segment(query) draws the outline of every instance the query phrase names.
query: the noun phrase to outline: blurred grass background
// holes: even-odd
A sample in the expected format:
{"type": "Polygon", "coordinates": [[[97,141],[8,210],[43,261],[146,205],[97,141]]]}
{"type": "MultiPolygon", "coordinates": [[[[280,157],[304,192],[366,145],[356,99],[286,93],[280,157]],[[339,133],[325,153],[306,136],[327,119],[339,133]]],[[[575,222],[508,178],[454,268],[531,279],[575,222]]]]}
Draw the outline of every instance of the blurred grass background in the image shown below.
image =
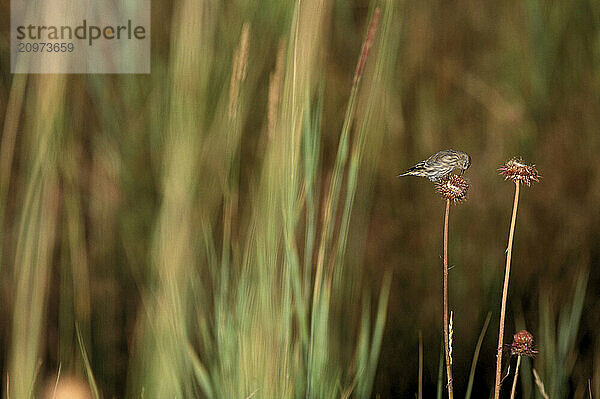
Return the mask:
{"type": "Polygon", "coordinates": [[[5,22],[0,43],[2,138],[0,143],[1,291],[0,318],[3,394],[12,398],[38,397],[57,381],[84,380],[95,397],[138,397],[278,398],[291,397],[413,397],[417,389],[419,331],[424,339],[424,397],[435,395],[441,345],[441,248],[443,203],[423,179],[395,179],[395,174],[443,147],[470,152],[474,163],[467,173],[471,183],[469,202],[452,208],[450,223],[450,301],[454,316],[454,387],[459,395],[466,391],[471,358],[487,312],[493,312],[475,376],[472,397],[487,397],[493,385],[498,312],[513,186],[497,176],[497,165],[516,154],[537,165],[544,179],[522,193],[516,232],[505,338],[525,326],[534,334],[540,354],[534,361],[523,361],[521,397],[537,397],[530,369],[536,367],[551,397],[587,397],[587,387],[600,398],[600,271],[600,175],[600,6],[595,0],[500,2],[457,1],[387,2],[305,0],[297,2],[235,0],[231,2],[178,0],[152,3],[152,75],[10,75],[7,1],[0,5],[5,22]],[[354,74],[374,5],[381,7],[379,27],[358,91],[353,91],[354,74]]]}

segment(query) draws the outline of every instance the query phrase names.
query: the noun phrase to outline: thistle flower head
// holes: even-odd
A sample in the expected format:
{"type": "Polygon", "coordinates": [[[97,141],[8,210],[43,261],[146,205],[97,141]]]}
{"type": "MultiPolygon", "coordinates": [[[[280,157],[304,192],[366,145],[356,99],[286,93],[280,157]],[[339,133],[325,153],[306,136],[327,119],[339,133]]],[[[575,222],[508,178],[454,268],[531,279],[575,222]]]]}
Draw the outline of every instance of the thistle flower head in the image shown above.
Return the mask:
{"type": "Polygon", "coordinates": [[[534,346],[534,342],[532,334],[525,330],[521,330],[514,335],[512,344],[510,344],[510,351],[511,355],[534,357],[538,352],[534,346]]]}
{"type": "Polygon", "coordinates": [[[510,179],[516,183],[523,183],[529,187],[532,181],[539,182],[540,175],[534,165],[525,165],[521,159],[514,158],[501,165],[499,169],[500,174],[504,176],[506,180],[510,179]]]}
{"type": "Polygon", "coordinates": [[[469,183],[462,177],[458,175],[454,174],[449,174],[438,180],[435,184],[436,189],[441,196],[446,200],[456,203],[466,200],[466,197],[469,186],[469,183]]]}

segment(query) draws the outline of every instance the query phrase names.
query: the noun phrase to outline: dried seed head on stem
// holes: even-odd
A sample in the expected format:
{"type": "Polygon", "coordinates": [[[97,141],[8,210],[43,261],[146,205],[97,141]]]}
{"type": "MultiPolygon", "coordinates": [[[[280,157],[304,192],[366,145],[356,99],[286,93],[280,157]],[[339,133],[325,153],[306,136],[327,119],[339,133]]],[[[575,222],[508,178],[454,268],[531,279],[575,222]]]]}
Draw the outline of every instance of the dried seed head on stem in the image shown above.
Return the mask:
{"type": "Polygon", "coordinates": [[[510,398],[515,399],[516,388],[521,360],[522,356],[533,357],[538,353],[534,346],[533,335],[526,330],[522,330],[513,335],[513,342],[506,347],[510,352],[512,356],[518,356],[516,367],[514,375],[510,398]]]}
{"type": "Polygon", "coordinates": [[[448,200],[452,203],[458,203],[466,200],[469,184],[467,180],[460,176],[455,174],[451,174],[444,177],[435,183],[435,187],[438,192],[445,200],[448,200]]]}
{"type": "Polygon", "coordinates": [[[532,181],[539,182],[540,176],[534,165],[525,165],[521,159],[514,158],[502,164],[499,170],[500,174],[504,176],[506,180],[511,179],[515,184],[515,190],[507,250],[506,251],[506,261],[505,272],[501,303],[498,343],[497,351],[495,389],[494,398],[499,399],[500,397],[502,355],[505,317],[512,255],[512,247],[515,229],[520,187],[521,183],[530,186],[532,181]]]}
{"type": "Polygon", "coordinates": [[[516,183],[522,183],[529,187],[533,181],[538,182],[541,177],[534,165],[527,165],[519,158],[513,158],[500,166],[499,170],[500,174],[504,176],[506,180],[511,180],[516,183]]]}
{"type": "Polygon", "coordinates": [[[465,201],[469,185],[463,177],[453,174],[443,177],[435,183],[436,190],[446,201],[446,207],[444,221],[444,233],[443,278],[443,320],[444,326],[443,331],[446,363],[447,385],[449,399],[453,399],[452,360],[452,337],[453,333],[452,318],[452,312],[450,315],[450,324],[448,321],[448,224],[450,204],[465,201]]]}
{"type": "Polygon", "coordinates": [[[451,353],[449,332],[448,313],[448,232],[449,208],[450,210],[451,199],[447,199],[446,203],[444,221],[443,250],[443,323],[444,347],[446,366],[448,398],[453,399],[453,387],[451,353]]]}
{"type": "Polygon", "coordinates": [[[526,330],[522,330],[513,335],[513,342],[509,346],[510,351],[511,355],[534,357],[538,352],[535,348],[534,344],[533,335],[526,330]]]}

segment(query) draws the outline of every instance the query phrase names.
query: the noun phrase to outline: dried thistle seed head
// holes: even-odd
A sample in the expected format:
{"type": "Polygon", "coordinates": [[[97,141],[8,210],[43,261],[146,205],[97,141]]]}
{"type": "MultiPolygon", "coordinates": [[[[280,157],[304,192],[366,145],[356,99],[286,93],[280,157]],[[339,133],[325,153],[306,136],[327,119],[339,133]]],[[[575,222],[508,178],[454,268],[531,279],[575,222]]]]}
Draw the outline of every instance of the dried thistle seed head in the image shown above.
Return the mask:
{"type": "Polygon", "coordinates": [[[534,357],[538,353],[534,346],[534,342],[532,334],[525,330],[521,330],[514,335],[512,344],[510,345],[510,349],[511,355],[534,357]]]}
{"type": "Polygon", "coordinates": [[[444,199],[449,200],[454,203],[462,202],[462,201],[466,200],[466,197],[469,186],[468,182],[462,177],[458,175],[454,174],[450,174],[445,176],[435,183],[436,190],[439,192],[444,199]]]}
{"type": "Polygon", "coordinates": [[[516,183],[522,183],[530,187],[532,181],[539,182],[540,175],[534,165],[525,165],[521,159],[514,158],[501,165],[499,169],[500,174],[504,176],[506,180],[510,179],[516,183]]]}

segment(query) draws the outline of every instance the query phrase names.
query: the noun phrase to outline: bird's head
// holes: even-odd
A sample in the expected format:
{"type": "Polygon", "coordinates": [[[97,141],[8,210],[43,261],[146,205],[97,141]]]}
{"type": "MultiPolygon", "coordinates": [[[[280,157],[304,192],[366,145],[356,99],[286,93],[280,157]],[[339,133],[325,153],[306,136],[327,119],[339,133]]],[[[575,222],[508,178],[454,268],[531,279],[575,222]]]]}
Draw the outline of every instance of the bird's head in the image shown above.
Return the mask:
{"type": "Polygon", "coordinates": [[[460,164],[462,169],[465,170],[469,168],[471,164],[471,158],[468,154],[464,153],[461,154],[460,164]]]}

